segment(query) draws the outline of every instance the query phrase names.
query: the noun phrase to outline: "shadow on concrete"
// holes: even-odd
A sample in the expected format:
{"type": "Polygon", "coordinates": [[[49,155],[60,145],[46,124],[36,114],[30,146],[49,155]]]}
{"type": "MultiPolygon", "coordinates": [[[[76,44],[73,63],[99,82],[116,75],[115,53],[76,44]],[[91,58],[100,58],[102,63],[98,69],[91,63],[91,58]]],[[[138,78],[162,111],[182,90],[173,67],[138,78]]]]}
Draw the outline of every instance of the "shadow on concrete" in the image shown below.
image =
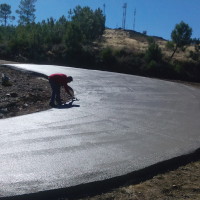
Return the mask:
{"type": "Polygon", "coordinates": [[[60,106],[55,107],[58,109],[66,109],[76,107],[80,107],[80,105],[74,104],[73,105],[73,100],[72,102],[64,104],[60,106]]]}

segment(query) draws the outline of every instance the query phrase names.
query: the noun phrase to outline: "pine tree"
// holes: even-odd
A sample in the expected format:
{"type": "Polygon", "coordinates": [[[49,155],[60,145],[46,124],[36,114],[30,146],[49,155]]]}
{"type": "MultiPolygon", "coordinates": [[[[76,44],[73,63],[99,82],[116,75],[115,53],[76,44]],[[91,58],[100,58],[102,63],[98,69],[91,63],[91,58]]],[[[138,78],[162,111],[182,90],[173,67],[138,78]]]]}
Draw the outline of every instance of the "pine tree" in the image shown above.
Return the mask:
{"type": "Polygon", "coordinates": [[[176,25],[173,31],[172,30],[171,36],[172,40],[175,45],[175,48],[171,56],[171,60],[172,59],[174,55],[178,48],[182,48],[183,50],[183,47],[189,45],[191,43],[192,29],[193,28],[189,27],[190,26],[182,21],[181,23],[177,24],[176,25]]]}
{"type": "Polygon", "coordinates": [[[7,4],[0,4],[0,19],[3,19],[0,21],[3,21],[4,25],[7,26],[7,21],[9,20],[13,20],[16,18],[13,16],[11,16],[11,12],[12,14],[11,10],[11,6],[7,4]]]}
{"type": "Polygon", "coordinates": [[[36,9],[35,8],[35,4],[37,0],[21,0],[20,2],[19,9],[15,11],[19,16],[19,24],[24,25],[29,24],[34,22],[36,17],[35,18],[35,13],[36,9]]]}

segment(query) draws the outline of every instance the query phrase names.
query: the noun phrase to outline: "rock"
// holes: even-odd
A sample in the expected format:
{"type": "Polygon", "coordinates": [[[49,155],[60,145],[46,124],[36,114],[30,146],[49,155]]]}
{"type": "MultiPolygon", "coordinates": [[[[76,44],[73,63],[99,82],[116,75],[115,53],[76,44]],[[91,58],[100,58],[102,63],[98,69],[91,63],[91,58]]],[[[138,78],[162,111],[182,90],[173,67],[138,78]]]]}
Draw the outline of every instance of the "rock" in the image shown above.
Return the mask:
{"type": "Polygon", "coordinates": [[[4,113],[4,114],[8,112],[8,109],[6,108],[1,108],[0,112],[1,114],[4,113]]]}
{"type": "Polygon", "coordinates": [[[7,93],[6,96],[7,97],[11,97],[11,94],[7,93]]]}
{"type": "Polygon", "coordinates": [[[9,80],[10,78],[3,73],[2,74],[2,85],[5,86],[12,86],[12,85],[9,80]]]}
{"type": "Polygon", "coordinates": [[[13,97],[18,97],[18,94],[14,92],[10,94],[12,98],[13,97]]]}
{"type": "Polygon", "coordinates": [[[28,107],[28,104],[26,102],[23,107],[28,107]]]}

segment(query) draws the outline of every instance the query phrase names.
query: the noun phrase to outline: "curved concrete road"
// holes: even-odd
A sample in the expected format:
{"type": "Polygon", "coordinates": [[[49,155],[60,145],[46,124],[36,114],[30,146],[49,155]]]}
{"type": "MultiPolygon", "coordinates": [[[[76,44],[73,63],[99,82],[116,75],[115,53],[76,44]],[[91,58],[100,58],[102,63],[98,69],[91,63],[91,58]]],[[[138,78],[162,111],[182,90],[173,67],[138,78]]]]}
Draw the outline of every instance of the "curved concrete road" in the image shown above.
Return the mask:
{"type": "Polygon", "coordinates": [[[200,90],[180,84],[153,79],[115,73],[56,66],[24,64],[13,64],[14,67],[43,73],[47,75],[58,72],[74,76],[74,81],[71,85],[75,90],[80,101],[74,103],[74,108],[55,109],[33,114],[0,120],[0,197],[4,197],[35,193],[42,191],[64,188],[107,179],[127,174],[169,159],[193,152],[200,147],[200,122],[200,90]]]}

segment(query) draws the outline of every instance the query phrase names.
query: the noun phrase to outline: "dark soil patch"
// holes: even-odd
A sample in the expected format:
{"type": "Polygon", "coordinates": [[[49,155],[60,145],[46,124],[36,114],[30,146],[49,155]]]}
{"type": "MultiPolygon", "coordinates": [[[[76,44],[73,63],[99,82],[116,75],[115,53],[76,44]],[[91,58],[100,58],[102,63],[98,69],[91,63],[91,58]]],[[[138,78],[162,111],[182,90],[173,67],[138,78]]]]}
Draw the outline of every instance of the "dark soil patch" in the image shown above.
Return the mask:
{"type": "Polygon", "coordinates": [[[6,86],[2,85],[2,79],[0,86],[0,118],[5,118],[22,115],[49,109],[49,100],[51,95],[51,91],[50,86],[47,79],[36,75],[32,73],[28,73],[2,66],[1,65],[0,70],[1,74],[4,74],[9,77],[10,86],[6,86]]]}

